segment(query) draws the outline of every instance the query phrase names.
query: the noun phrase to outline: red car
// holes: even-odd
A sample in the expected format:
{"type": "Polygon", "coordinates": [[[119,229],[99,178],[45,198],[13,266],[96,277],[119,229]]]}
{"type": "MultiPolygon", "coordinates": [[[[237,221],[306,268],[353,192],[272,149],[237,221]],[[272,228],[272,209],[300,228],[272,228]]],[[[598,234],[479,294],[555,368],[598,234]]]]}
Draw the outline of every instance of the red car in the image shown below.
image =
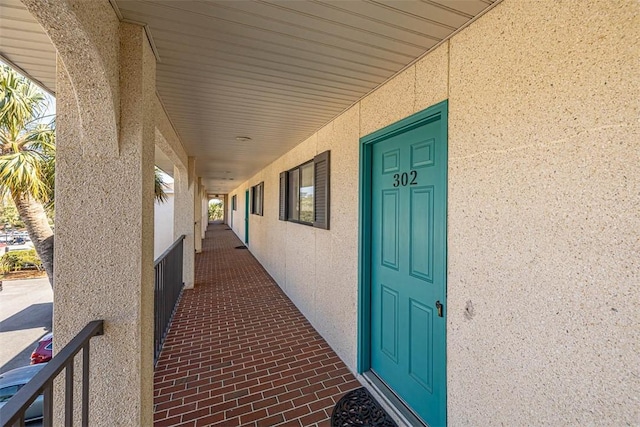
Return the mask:
{"type": "Polygon", "coordinates": [[[34,350],[31,355],[31,364],[37,364],[47,362],[52,359],[52,349],[53,345],[52,340],[53,336],[52,333],[48,333],[42,338],[40,340],[37,346],[34,350]]]}

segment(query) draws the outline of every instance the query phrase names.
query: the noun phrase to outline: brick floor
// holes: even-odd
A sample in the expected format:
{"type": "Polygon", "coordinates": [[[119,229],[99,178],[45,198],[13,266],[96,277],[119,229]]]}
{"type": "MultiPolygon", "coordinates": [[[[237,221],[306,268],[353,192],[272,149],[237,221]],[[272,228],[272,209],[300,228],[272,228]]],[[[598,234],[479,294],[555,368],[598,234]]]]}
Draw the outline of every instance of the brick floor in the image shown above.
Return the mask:
{"type": "Polygon", "coordinates": [[[342,395],[360,385],[324,340],[313,328],[247,249],[234,249],[242,244],[226,225],[210,224],[202,252],[196,256],[196,287],[184,292],[156,367],[154,378],[154,426],[328,426],[333,406],[342,395]]]}

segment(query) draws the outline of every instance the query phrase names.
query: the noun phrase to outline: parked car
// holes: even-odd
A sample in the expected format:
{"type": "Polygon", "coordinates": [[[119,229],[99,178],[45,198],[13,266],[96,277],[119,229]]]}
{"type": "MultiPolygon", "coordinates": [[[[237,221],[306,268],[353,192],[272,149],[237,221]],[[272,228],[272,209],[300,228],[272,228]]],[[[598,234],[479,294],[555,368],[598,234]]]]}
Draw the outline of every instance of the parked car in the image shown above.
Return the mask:
{"type": "Polygon", "coordinates": [[[34,245],[33,243],[29,241],[30,242],[25,242],[22,244],[12,244],[8,246],[5,247],[5,252],[23,250],[29,250],[34,249],[34,245]]]}
{"type": "Polygon", "coordinates": [[[45,363],[52,359],[52,348],[53,344],[52,341],[53,337],[52,333],[48,333],[42,338],[40,340],[37,346],[34,350],[31,355],[31,365],[45,363]]]}
{"type": "MultiPolygon", "coordinates": [[[[0,410],[6,403],[12,397],[47,364],[43,364],[33,365],[17,368],[4,373],[0,375],[0,410]]],[[[36,399],[27,409],[25,413],[25,421],[31,421],[39,419],[43,417],[43,396],[39,395],[36,399]]]]}

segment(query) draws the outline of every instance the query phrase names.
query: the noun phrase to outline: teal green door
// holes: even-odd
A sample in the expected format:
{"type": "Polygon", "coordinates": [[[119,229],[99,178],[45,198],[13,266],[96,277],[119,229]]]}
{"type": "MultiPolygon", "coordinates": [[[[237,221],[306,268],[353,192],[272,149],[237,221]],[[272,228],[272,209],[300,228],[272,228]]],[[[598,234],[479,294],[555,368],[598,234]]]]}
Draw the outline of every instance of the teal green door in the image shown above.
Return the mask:
{"type": "Polygon", "coordinates": [[[415,126],[404,126],[373,144],[371,156],[371,247],[370,368],[417,416],[430,426],[446,426],[446,344],[445,340],[446,274],[446,221],[447,159],[446,116],[436,114],[427,120],[422,120],[415,126]]]}
{"type": "Polygon", "coordinates": [[[244,240],[245,244],[249,243],[249,213],[250,205],[249,207],[250,197],[249,190],[246,190],[245,195],[245,236],[244,240]]]}

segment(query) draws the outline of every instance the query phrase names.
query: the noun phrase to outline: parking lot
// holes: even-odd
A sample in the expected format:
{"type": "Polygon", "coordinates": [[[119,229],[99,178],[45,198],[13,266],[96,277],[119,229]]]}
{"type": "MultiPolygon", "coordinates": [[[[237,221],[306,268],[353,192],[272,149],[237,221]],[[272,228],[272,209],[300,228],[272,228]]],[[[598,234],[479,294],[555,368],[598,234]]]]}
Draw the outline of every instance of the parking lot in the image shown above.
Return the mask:
{"type": "Polygon", "coordinates": [[[50,331],[52,327],[53,293],[47,278],[3,281],[3,289],[0,293],[0,372],[4,372],[30,363],[30,355],[40,338],[50,331]]]}

